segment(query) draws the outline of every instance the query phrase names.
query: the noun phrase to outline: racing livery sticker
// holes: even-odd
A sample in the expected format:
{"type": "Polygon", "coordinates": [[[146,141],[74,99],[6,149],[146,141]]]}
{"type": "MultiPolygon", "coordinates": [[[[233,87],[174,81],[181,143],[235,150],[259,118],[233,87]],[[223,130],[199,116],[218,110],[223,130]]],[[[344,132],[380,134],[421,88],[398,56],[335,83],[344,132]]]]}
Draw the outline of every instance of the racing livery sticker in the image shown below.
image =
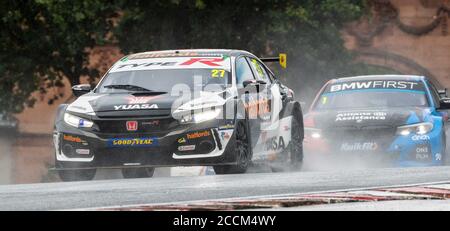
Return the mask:
{"type": "Polygon", "coordinates": [[[337,92],[351,90],[377,89],[388,89],[405,90],[424,91],[424,86],[418,82],[414,81],[406,81],[384,80],[372,80],[368,81],[353,81],[331,84],[328,88],[328,92],[332,93],[333,92],[337,92]]]}
{"type": "Polygon", "coordinates": [[[151,137],[146,137],[148,138],[113,138],[108,140],[108,147],[148,147],[157,146],[159,141],[155,138],[151,137]]]}

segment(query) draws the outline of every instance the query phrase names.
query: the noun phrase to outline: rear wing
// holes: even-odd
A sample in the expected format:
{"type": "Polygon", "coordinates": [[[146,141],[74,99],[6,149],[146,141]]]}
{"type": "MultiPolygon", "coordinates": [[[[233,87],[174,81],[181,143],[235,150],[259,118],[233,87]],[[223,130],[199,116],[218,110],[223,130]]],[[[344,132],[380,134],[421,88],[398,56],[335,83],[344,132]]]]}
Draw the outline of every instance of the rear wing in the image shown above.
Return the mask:
{"type": "Polygon", "coordinates": [[[279,57],[272,57],[264,58],[260,58],[261,61],[266,62],[279,62],[279,63],[282,68],[286,68],[287,66],[287,55],[285,53],[281,53],[280,55],[279,53],[279,57]]]}

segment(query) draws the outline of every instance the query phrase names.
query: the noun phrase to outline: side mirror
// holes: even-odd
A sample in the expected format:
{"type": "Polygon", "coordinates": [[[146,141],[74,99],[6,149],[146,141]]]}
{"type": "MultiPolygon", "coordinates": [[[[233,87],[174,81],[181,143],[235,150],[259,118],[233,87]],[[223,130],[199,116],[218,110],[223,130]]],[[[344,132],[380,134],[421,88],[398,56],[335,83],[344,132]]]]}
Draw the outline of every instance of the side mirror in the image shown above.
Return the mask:
{"type": "Polygon", "coordinates": [[[243,82],[243,83],[244,88],[250,87],[254,87],[258,93],[260,90],[260,86],[263,85],[268,84],[264,81],[260,80],[247,80],[243,82]]]}
{"type": "Polygon", "coordinates": [[[439,90],[438,89],[438,93],[441,98],[443,98],[447,97],[447,88],[439,90]]]}
{"type": "Polygon", "coordinates": [[[72,87],[73,94],[77,97],[81,96],[90,92],[92,89],[90,84],[79,84],[81,85],[76,85],[72,87]]]}
{"type": "Polygon", "coordinates": [[[440,101],[440,105],[439,109],[443,110],[447,110],[450,109],[450,98],[448,98],[444,97],[446,98],[441,98],[440,101]]]}

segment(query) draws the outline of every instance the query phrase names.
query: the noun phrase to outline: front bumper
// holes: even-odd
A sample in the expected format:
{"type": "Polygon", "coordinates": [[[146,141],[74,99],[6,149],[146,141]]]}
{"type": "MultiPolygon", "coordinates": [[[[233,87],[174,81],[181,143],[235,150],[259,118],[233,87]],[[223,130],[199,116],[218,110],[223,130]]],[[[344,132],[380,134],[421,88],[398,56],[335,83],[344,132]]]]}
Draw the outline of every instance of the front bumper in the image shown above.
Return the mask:
{"type": "Polygon", "coordinates": [[[442,133],[438,128],[426,135],[410,135],[406,136],[387,134],[376,134],[375,132],[366,134],[352,133],[342,133],[338,136],[305,137],[305,154],[307,158],[313,161],[337,161],[342,160],[343,162],[356,159],[365,161],[376,166],[399,167],[430,166],[434,166],[443,165],[444,145],[442,137],[442,133]]]}
{"type": "MultiPolygon", "coordinates": [[[[70,126],[61,121],[57,125],[54,134],[54,142],[56,153],[56,169],[104,168],[149,167],[176,166],[215,165],[235,164],[235,157],[230,149],[233,145],[233,128],[230,121],[211,121],[199,124],[173,126],[162,129],[148,129],[144,131],[130,132],[100,132],[95,129],[79,129],[70,126]]],[[[137,120],[141,123],[150,119],[146,118],[137,120]]],[[[155,121],[155,117],[149,120],[155,121]]]]}

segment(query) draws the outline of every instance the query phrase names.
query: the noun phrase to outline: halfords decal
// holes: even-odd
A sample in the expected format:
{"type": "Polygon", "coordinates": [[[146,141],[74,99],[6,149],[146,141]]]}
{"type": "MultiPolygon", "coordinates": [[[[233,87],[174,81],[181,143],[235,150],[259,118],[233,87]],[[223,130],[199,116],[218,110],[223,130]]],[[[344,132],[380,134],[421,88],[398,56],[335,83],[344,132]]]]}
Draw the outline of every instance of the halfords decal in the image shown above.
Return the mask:
{"type": "Polygon", "coordinates": [[[392,89],[415,90],[423,90],[423,88],[418,82],[406,81],[358,81],[354,82],[347,82],[334,84],[330,86],[329,92],[335,92],[349,90],[372,89],[392,89]]]}
{"type": "Polygon", "coordinates": [[[353,121],[360,122],[370,120],[386,120],[387,113],[385,112],[350,112],[346,113],[337,113],[335,121],[353,121]]]}
{"type": "Polygon", "coordinates": [[[378,149],[378,144],[374,142],[367,142],[363,143],[343,143],[340,148],[341,151],[374,151],[378,149]]]}
{"type": "Polygon", "coordinates": [[[111,147],[149,147],[158,145],[158,140],[155,138],[148,137],[146,138],[119,138],[109,139],[108,142],[108,146],[111,147]]]}
{"type": "Polygon", "coordinates": [[[210,131],[204,131],[202,132],[197,132],[189,134],[187,134],[187,138],[190,139],[195,139],[205,137],[207,137],[211,135],[210,131]]]}

